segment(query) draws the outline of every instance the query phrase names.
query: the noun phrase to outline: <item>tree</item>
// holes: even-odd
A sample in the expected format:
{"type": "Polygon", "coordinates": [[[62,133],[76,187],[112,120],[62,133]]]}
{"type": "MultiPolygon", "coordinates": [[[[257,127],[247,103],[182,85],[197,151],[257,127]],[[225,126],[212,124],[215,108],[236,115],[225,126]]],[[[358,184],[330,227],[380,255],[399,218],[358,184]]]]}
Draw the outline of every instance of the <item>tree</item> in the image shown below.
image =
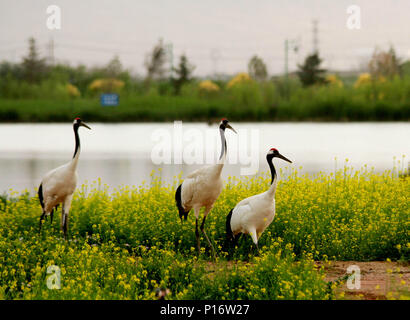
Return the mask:
{"type": "Polygon", "coordinates": [[[309,86],[318,83],[324,83],[325,81],[324,74],[327,70],[319,68],[322,61],[317,52],[306,57],[305,61],[303,65],[298,65],[299,70],[297,73],[301,81],[304,86],[309,86]]]}
{"type": "Polygon", "coordinates": [[[116,56],[115,56],[111,59],[106,68],[106,73],[108,77],[112,78],[116,78],[120,76],[123,71],[123,68],[119,58],[117,54],[116,56]]]}
{"type": "Polygon", "coordinates": [[[250,60],[248,64],[248,72],[251,77],[258,81],[265,81],[267,77],[267,71],[266,64],[264,63],[262,59],[255,55],[250,60]]]}
{"type": "Polygon", "coordinates": [[[390,79],[397,75],[400,75],[402,71],[400,62],[396,55],[395,51],[392,46],[388,51],[381,51],[376,48],[369,63],[369,70],[372,77],[376,79],[381,77],[390,78],[390,79]]]}
{"type": "Polygon", "coordinates": [[[145,66],[147,70],[147,75],[146,80],[149,81],[153,79],[163,79],[166,71],[165,67],[166,59],[166,51],[161,38],[158,44],[154,47],[152,51],[146,58],[145,62],[145,66]]]}
{"type": "Polygon", "coordinates": [[[44,58],[40,58],[37,50],[36,43],[34,38],[29,38],[29,52],[27,56],[23,58],[22,67],[25,80],[32,83],[41,81],[44,77],[47,69],[46,63],[44,58]]]}
{"type": "Polygon", "coordinates": [[[178,68],[174,68],[175,73],[176,73],[177,77],[173,82],[176,95],[177,94],[179,94],[181,89],[182,85],[190,81],[192,73],[195,68],[196,67],[189,63],[187,58],[185,54],[184,54],[182,55],[181,55],[179,63],[178,68]]]}
{"type": "Polygon", "coordinates": [[[21,65],[12,63],[10,62],[4,61],[0,63],[0,79],[9,76],[13,78],[18,80],[22,80],[24,77],[23,71],[21,65]]]}

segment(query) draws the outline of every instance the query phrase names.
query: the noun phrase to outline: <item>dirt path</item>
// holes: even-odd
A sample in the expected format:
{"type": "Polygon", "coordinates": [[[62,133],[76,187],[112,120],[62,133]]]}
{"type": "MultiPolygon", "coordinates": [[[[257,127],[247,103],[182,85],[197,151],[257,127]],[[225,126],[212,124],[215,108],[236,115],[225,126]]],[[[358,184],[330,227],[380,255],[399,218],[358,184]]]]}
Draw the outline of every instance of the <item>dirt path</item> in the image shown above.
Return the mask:
{"type": "Polygon", "coordinates": [[[347,268],[351,265],[357,265],[360,269],[360,289],[348,289],[345,281],[342,282],[337,289],[337,298],[350,299],[374,300],[392,298],[405,298],[410,299],[409,293],[410,289],[410,263],[390,262],[368,262],[346,261],[334,261],[328,265],[322,262],[317,262],[317,265],[323,265],[325,269],[327,281],[333,281],[342,278],[347,275],[347,268]]]}
{"type": "MultiPolygon", "coordinates": [[[[326,275],[325,280],[330,281],[340,280],[346,277],[348,266],[355,265],[360,268],[360,289],[348,289],[346,279],[341,281],[336,290],[336,299],[361,300],[372,300],[401,299],[410,299],[410,262],[393,262],[377,261],[369,262],[347,261],[331,261],[327,263],[319,261],[314,264],[324,267],[326,275]]],[[[212,262],[208,262],[207,269],[211,275],[223,265],[216,265],[212,262]]],[[[241,261],[230,261],[223,264],[229,268],[237,264],[246,263],[241,261]]]]}

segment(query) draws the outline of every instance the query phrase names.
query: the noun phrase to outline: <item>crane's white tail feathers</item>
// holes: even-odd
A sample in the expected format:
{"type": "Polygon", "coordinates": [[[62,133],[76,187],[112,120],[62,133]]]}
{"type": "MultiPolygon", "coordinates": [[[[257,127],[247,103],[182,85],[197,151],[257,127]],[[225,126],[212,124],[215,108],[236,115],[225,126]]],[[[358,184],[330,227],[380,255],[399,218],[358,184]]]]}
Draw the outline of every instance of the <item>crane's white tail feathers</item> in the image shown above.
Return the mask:
{"type": "Polygon", "coordinates": [[[178,210],[179,216],[182,222],[182,218],[184,217],[184,220],[187,220],[187,218],[189,211],[186,212],[183,207],[182,204],[182,197],[181,199],[182,191],[182,185],[183,184],[179,185],[176,191],[175,196],[176,203],[178,210]]]}

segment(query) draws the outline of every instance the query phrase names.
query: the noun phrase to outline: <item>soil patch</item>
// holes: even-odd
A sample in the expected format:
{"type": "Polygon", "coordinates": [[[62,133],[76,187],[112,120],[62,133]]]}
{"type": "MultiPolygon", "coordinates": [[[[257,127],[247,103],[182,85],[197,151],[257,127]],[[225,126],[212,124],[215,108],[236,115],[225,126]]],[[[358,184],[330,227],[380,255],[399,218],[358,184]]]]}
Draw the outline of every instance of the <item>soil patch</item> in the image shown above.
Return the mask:
{"type": "Polygon", "coordinates": [[[346,261],[331,261],[330,264],[322,262],[315,262],[319,266],[324,266],[326,274],[325,281],[334,281],[342,278],[347,275],[347,270],[350,265],[357,265],[360,269],[360,289],[348,289],[346,281],[341,282],[337,289],[337,298],[372,300],[382,300],[390,298],[405,298],[409,299],[410,284],[410,263],[376,261],[368,262],[346,261]]]}

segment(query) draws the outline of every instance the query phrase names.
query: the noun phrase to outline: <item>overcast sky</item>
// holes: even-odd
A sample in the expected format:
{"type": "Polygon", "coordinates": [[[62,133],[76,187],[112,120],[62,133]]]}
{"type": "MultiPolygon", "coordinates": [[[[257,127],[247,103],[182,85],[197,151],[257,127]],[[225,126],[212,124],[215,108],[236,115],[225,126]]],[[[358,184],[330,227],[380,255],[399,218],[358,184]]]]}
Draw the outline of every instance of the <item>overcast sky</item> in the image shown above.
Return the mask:
{"type": "Polygon", "coordinates": [[[105,64],[117,53],[124,65],[140,75],[145,75],[143,59],[160,37],[164,42],[173,44],[175,64],[180,54],[185,53],[196,67],[195,75],[202,76],[216,72],[231,73],[246,71],[249,59],[255,54],[263,58],[271,74],[281,73],[284,69],[284,39],[297,40],[299,52],[289,51],[289,67],[292,71],[313,48],[313,20],[318,19],[318,43],[320,53],[325,60],[324,67],[339,70],[356,69],[368,59],[376,45],[385,50],[392,44],[401,58],[410,59],[410,0],[404,0],[255,0],[157,0],[153,1],[131,0],[0,0],[0,60],[20,61],[27,50],[27,39],[32,36],[38,41],[42,54],[47,56],[46,45],[52,37],[55,44],[54,56],[57,61],[73,64],[84,63],[91,66],[105,64]],[[361,30],[350,30],[346,27],[347,7],[353,3],[361,7],[361,30]],[[61,30],[48,30],[46,26],[47,15],[46,8],[53,3],[61,8],[61,30]]]}

